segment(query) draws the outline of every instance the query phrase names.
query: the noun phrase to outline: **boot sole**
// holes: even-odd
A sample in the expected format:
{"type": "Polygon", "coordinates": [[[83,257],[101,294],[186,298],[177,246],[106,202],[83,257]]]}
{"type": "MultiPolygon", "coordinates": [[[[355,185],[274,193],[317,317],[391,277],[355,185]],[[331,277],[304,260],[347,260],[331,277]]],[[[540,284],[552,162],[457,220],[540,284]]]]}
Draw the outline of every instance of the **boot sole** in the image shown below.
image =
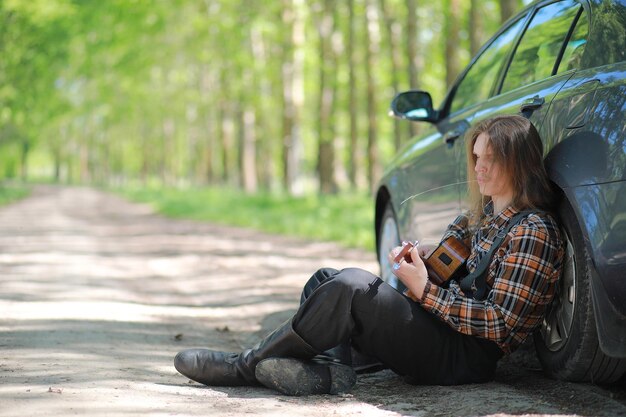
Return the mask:
{"type": "Polygon", "coordinates": [[[351,367],[333,362],[317,363],[310,360],[301,360],[290,358],[270,358],[259,362],[254,373],[258,381],[265,386],[290,396],[297,396],[321,394],[337,394],[349,391],[356,384],[356,373],[351,367]]]}

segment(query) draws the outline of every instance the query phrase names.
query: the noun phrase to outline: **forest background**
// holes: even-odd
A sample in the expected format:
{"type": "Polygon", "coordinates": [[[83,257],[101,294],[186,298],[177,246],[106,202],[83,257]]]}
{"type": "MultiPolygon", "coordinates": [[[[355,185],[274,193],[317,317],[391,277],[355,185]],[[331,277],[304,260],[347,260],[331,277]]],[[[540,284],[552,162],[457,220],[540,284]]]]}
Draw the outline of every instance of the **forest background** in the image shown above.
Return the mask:
{"type": "Polygon", "coordinates": [[[390,102],[397,92],[412,89],[428,90],[437,106],[460,71],[499,26],[529,1],[513,0],[343,0],[275,0],[261,3],[241,0],[0,0],[0,180],[43,181],[125,187],[182,189],[217,187],[250,195],[328,195],[343,192],[370,193],[394,152],[419,131],[420,125],[387,117],[390,102]]]}

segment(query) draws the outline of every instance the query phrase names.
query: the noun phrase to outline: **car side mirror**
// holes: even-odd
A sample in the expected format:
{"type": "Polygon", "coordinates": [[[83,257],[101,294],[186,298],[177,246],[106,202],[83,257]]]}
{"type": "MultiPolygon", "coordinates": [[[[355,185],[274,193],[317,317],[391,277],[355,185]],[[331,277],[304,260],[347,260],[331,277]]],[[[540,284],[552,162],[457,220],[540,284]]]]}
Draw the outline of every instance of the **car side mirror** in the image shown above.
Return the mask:
{"type": "Polygon", "coordinates": [[[431,96],[428,92],[416,90],[412,90],[410,91],[402,92],[395,96],[390,107],[390,115],[403,119],[415,121],[421,121],[434,122],[438,121],[437,112],[433,109],[431,96]]]}

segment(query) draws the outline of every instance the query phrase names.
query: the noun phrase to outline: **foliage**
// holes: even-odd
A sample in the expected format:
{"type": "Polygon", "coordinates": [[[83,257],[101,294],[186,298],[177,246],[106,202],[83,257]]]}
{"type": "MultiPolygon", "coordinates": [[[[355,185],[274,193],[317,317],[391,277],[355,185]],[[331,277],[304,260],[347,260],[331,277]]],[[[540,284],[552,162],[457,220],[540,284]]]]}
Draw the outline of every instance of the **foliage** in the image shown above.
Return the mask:
{"type": "Polygon", "coordinates": [[[469,61],[469,35],[475,22],[467,18],[470,5],[480,3],[484,40],[499,25],[499,1],[458,1],[462,17],[459,28],[444,24],[450,11],[439,3],[419,3],[415,16],[408,16],[406,0],[352,0],[335,4],[321,1],[281,0],[254,3],[237,0],[0,0],[0,178],[49,178],[66,182],[121,184],[139,179],[145,183],[236,186],[251,191],[284,189],[285,153],[290,151],[300,189],[318,190],[322,181],[336,181],[341,188],[367,189],[367,163],[384,163],[395,151],[393,132],[402,128],[405,140],[409,137],[408,126],[382,117],[395,91],[418,87],[429,90],[439,102],[445,93],[445,60],[459,59],[461,65],[469,61]],[[419,38],[416,63],[408,62],[406,44],[407,23],[416,20],[419,38]],[[460,42],[456,57],[445,57],[445,31],[457,30],[460,42]],[[407,68],[417,64],[419,85],[410,85],[407,68]],[[353,14],[354,36],[350,36],[349,14],[353,14]],[[317,158],[323,150],[333,161],[317,158]],[[332,173],[322,179],[321,165],[332,173]],[[294,116],[288,133],[286,116],[294,116]],[[368,139],[375,139],[376,148],[371,148],[368,139]],[[294,141],[286,143],[287,132],[294,141]],[[357,91],[350,95],[351,84],[357,91]],[[351,44],[354,54],[347,53],[351,44]]]}
{"type": "Polygon", "coordinates": [[[244,227],[249,227],[268,232],[327,241],[334,241],[350,247],[358,247],[372,250],[374,248],[373,219],[373,204],[367,193],[344,193],[335,195],[298,197],[265,193],[248,194],[228,188],[143,188],[126,187],[116,191],[136,201],[148,203],[161,213],[173,217],[194,219],[244,227]]]}

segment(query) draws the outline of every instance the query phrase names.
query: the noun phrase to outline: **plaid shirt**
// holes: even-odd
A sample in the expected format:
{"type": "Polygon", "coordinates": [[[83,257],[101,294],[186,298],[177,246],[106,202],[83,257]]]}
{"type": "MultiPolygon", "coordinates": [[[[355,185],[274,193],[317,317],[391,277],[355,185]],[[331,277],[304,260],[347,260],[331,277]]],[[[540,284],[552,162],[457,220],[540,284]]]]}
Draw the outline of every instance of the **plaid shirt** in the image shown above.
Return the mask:
{"type": "MultiPolygon", "coordinates": [[[[489,292],[485,300],[479,301],[466,296],[454,280],[446,290],[428,281],[420,302],[423,308],[433,313],[457,331],[494,341],[506,353],[512,352],[538,327],[553,296],[562,270],[563,248],[557,223],[548,215],[538,213],[529,215],[510,230],[501,246],[493,255],[486,280],[489,292]]],[[[468,226],[468,218],[464,215],[459,216],[449,227],[444,235],[444,239],[451,234],[471,245],[471,254],[467,262],[467,270],[472,272],[489,249],[497,234],[518,211],[510,206],[496,216],[488,215],[480,227],[473,235],[468,226]]]]}

